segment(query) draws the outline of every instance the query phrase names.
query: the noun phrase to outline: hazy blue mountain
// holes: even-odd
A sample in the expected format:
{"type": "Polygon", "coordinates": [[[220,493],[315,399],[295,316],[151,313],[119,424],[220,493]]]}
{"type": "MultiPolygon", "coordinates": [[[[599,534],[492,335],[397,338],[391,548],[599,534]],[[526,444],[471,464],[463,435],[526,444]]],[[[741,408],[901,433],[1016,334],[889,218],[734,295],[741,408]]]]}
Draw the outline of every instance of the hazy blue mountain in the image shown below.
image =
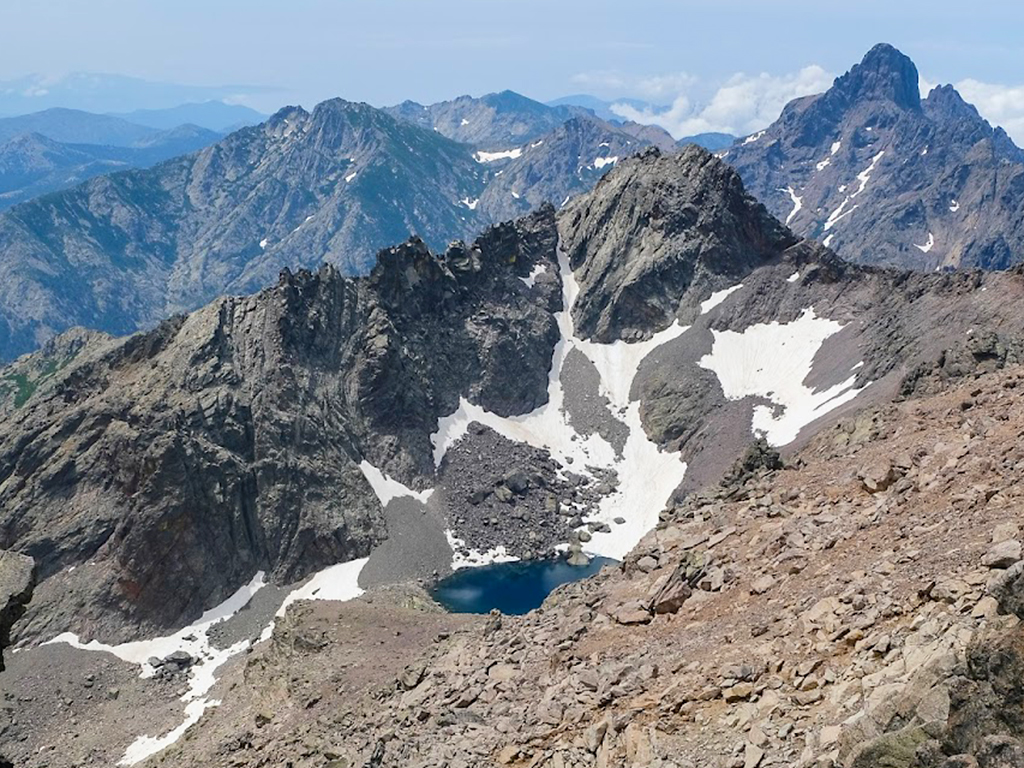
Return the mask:
{"type": "Polygon", "coordinates": [[[96,114],[80,110],[61,108],[54,108],[15,117],[0,118],[0,143],[21,134],[35,133],[63,143],[95,144],[122,147],[128,147],[158,135],[160,130],[132,123],[117,117],[96,114]]]}
{"type": "Polygon", "coordinates": [[[938,86],[922,100],[918,70],[910,59],[889,44],[875,47],[823,94],[800,98],[788,104],[775,124],[730,146],[721,156],[739,172],[747,188],[799,235],[817,239],[854,262],[928,270],[974,267],[1004,269],[1024,261],[1024,154],[1001,128],[994,128],[949,85],[938,86]]]}
{"type": "Polygon", "coordinates": [[[189,153],[210,145],[220,138],[220,134],[193,126],[180,126],[172,130],[156,134],[134,147],[116,147],[105,145],[61,143],[37,133],[20,134],[5,142],[0,142],[0,211],[38,196],[70,187],[97,176],[131,168],[145,168],[177,156],[189,153]]]}
{"type": "Polygon", "coordinates": [[[268,116],[241,105],[229,104],[219,101],[208,101],[199,103],[190,103],[164,109],[141,109],[112,115],[136,124],[158,129],[171,129],[186,123],[222,133],[242,127],[257,124],[266,120],[268,116]]]}
{"type": "Polygon", "coordinates": [[[713,152],[729,148],[735,141],[737,137],[726,133],[708,132],[682,138],[677,142],[679,146],[684,146],[688,144],[695,144],[713,152]]]}
{"type": "Polygon", "coordinates": [[[624,117],[612,111],[611,107],[615,104],[624,104],[638,110],[663,111],[668,107],[653,104],[642,100],[627,98],[618,99],[611,101],[605,100],[586,94],[576,94],[563,97],[547,102],[548,106],[556,107],[571,106],[579,107],[591,110],[597,116],[607,121],[624,122],[624,117]]]}
{"type": "Polygon", "coordinates": [[[57,107],[80,109],[100,113],[123,112],[142,109],[163,109],[174,105],[232,98],[236,99],[249,94],[268,93],[275,89],[259,86],[237,85],[213,86],[195,86],[151,81],[122,75],[78,72],[56,77],[39,74],[31,74],[18,78],[0,82],[0,115],[20,115],[57,107]]]}
{"type": "MultiPolygon", "coordinates": [[[[284,108],[265,123],[237,131],[210,147],[145,170],[132,170],[95,178],[76,187],[13,206],[0,217],[0,359],[33,349],[52,335],[76,324],[120,334],[147,327],[172,314],[197,307],[218,295],[252,290],[271,283],[282,268],[315,267],[327,260],[351,275],[366,272],[380,248],[416,233],[435,249],[470,235],[488,223],[513,217],[547,200],[557,205],[592,186],[617,163],[651,143],[647,126],[635,132],[583,113],[497,157],[369,106],[334,99],[308,112],[299,108],[284,108]]],[[[532,135],[537,125],[503,121],[510,113],[491,104],[492,128],[518,126],[532,135]]],[[[57,147],[36,147],[38,175],[47,178],[46,160],[56,157],[57,147]]]]}

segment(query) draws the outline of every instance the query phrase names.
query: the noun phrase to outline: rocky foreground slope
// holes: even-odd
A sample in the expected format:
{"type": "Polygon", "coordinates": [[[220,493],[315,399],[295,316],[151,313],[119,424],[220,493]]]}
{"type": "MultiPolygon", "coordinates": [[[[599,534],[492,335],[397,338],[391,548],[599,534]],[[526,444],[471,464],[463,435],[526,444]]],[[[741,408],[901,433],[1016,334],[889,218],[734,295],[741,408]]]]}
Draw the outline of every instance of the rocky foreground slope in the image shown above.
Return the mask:
{"type": "Polygon", "coordinates": [[[1024,681],[1024,565],[1021,561],[1021,397],[1024,369],[1015,367],[970,378],[942,392],[864,411],[819,435],[781,465],[762,447],[723,481],[673,508],[620,566],[606,568],[598,578],[560,588],[540,609],[524,617],[483,616],[467,625],[446,624],[424,607],[397,609],[372,596],[351,603],[296,606],[272,638],[235,671],[238,688],[192,735],[152,764],[182,766],[636,766],[836,766],[888,768],[1020,765],[1024,754],[1024,721],[1019,710],[1024,681]],[[392,666],[360,662],[365,648],[387,646],[419,624],[429,628],[418,659],[397,652],[392,666]]]}
{"type": "Polygon", "coordinates": [[[740,172],[748,189],[800,235],[818,239],[851,261],[927,270],[964,267],[1000,269],[1021,262],[1024,246],[1024,154],[1000,128],[993,128],[949,85],[937,87],[923,100],[920,95],[918,71],[911,60],[889,45],[878,45],[824,94],[802,98],[788,104],[777,122],[720,154],[740,172]]]}

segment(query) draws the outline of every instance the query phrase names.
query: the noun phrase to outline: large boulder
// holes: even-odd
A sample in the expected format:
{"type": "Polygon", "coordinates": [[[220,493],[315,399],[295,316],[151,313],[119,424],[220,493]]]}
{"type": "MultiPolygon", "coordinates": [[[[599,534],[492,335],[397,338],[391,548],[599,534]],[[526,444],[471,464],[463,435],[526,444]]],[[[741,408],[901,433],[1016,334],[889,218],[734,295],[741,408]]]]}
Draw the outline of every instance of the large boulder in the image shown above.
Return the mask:
{"type": "Polygon", "coordinates": [[[35,580],[35,565],[32,558],[9,551],[0,550],[0,671],[4,671],[3,650],[9,645],[11,628],[24,613],[27,605],[32,596],[35,580]]]}

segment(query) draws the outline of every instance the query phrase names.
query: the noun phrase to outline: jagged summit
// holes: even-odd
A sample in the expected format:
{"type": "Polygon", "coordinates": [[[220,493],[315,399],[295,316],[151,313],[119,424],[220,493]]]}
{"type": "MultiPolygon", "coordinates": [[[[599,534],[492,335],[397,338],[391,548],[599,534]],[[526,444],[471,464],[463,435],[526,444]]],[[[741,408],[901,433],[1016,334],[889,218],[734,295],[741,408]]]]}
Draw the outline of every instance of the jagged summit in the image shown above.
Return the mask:
{"type": "Polygon", "coordinates": [[[950,86],[940,86],[922,101],[914,62],[888,44],[874,48],[824,94],[791,101],[775,124],[722,152],[722,157],[739,171],[749,190],[801,236],[818,239],[848,260],[929,270],[970,266],[1002,268],[1024,260],[1024,155],[1001,129],[994,129],[950,86]]]}
{"type": "Polygon", "coordinates": [[[919,73],[912,60],[890,44],[883,43],[875,46],[867,53],[861,62],[835,81],[833,91],[848,98],[851,102],[865,100],[886,100],[906,109],[920,109],[919,73]]]}
{"type": "Polygon", "coordinates": [[[718,289],[734,283],[753,268],[795,244],[799,239],[770,215],[763,205],[747,194],[738,173],[715,156],[694,144],[669,155],[653,148],[622,162],[592,190],[571,203],[560,216],[563,246],[577,272],[583,295],[573,310],[579,331],[602,342],[658,330],[670,325],[680,309],[680,301],[691,287],[718,289]]]}

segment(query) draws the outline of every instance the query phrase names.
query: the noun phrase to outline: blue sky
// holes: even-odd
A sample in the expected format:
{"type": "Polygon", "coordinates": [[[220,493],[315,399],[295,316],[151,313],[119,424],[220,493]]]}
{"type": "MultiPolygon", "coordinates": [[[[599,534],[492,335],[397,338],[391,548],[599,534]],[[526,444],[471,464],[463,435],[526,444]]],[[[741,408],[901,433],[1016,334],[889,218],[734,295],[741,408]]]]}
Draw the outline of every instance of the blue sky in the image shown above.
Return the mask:
{"type": "Polygon", "coordinates": [[[978,82],[975,93],[988,117],[1011,124],[1024,114],[1024,38],[1024,4],[858,0],[854,3],[765,0],[589,2],[524,0],[205,0],[89,0],[5,0],[0,15],[0,81],[31,73],[108,72],[193,85],[249,84],[273,87],[268,93],[236,88],[239,99],[267,112],[286,102],[311,106],[332,95],[384,105],[409,98],[424,102],[509,88],[543,100],[580,91],[607,97],[633,96],[675,105],[675,129],[702,124],[744,132],[798,89],[817,88],[855,63],[875,42],[890,41],[914,58],[927,82],[978,82]],[[701,115],[722,87],[743,85],[735,101],[758,101],[758,108],[730,116],[726,104],[712,116],[701,115]]]}

